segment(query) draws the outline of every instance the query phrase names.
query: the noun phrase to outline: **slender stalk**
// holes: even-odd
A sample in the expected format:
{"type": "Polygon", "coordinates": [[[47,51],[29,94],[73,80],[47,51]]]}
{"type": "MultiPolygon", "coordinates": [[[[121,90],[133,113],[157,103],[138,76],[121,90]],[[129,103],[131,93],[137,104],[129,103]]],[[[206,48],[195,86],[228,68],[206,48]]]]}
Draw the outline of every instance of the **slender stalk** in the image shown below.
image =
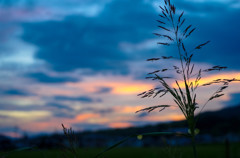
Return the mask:
{"type": "MultiPolygon", "coordinates": [[[[181,42],[179,41],[181,41],[179,37],[178,36],[178,31],[177,33],[176,28],[172,17],[171,20],[171,21],[175,36],[176,42],[177,42],[177,46],[179,57],[181,64],[182,69],[182,73],[185,84],[185,88],[187,89],[187,84],[189,83],[189,76],[185,74],[185,69],[183,65],[183,62],[181,50],[180,46],[181,42]],[[188,83],[187,82],[188,80],[188,83]]],[[[193,152],[194,158],[197,158],[197,154],[195,138],[195,131],[194,133],[195,129],[194,116],[194,111],[191,111],[190,113],[190,117],[187,116],[186,119],[190,121],[188,121],[189,128],[191,132],[191,139],[193,150],[193,152]]],[[[188,106],[192,105],[190,104],[192,103],[188,102],[188,106]]],[[[189,91],[185,93],[189,93],[191,92],[189,91]]],[[[192,94],[188,94],[190,95],[192,94]]],[[[170,8],[169,9],[170,11],[170,8]]]]}
{"type": "Polygon", "coordinates": [[[195,134],[193,132],[192,137],[191,141],[192,139],[192,144],[193,150],[194,158],[197,158],[197,154],[196,145],[195,138],[195,134]]]}

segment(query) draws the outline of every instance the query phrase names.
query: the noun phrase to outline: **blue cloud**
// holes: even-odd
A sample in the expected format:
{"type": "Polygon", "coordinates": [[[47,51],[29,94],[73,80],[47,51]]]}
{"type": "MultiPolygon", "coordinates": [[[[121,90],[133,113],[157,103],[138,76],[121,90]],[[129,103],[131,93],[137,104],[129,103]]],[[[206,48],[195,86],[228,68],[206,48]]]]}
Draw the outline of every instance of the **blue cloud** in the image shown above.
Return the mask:
{"type": "MultiPolygon", "coordinates": [[[[235,19],[238,19],[240,14],[240,9],[233,9],[229,10],[230,6],[223,3],[211,2],[197,3],[193,2],[176,1],[176,7],[185,12],[184,18],[186,18],[185,24],[183,28],[184,29],[191,24],[197,28],[189,38],[185,40],[185,45],[190,51],[198,45],[210,40],[211,42],[199,51],[195,51],[193,60],[199,62],[203,62],[218,65],[228,66],[229,68],[237,70],[240,69],[239,62],[240,54],[239,52],[240,48],[238,40],[240,32],[240,21],[235,19]]],[[[179,56],[176,53],[174,46],[170,47],[161,48],[162,52],[168,52],[168,55],[179,56]]],[[[166,54],[158,54],[161,56],[166,54]]]]}
{"type": "Polygon", "coordinates": [[[76,82],[80,80],[74,78],[68,77],[55,77],[49,76],[46,74],[38,72],[39,73],[30,73],[26,74],[26,76],[34,79],[38,81],[38,82],[49,83],[57,83],[72,82],[76,82]]]}
{"type": "Polygon", "coordinates": [[[58,109],[69,110],[67,111],[72,111],[74,110],[70,107],[69,106],[57,103],[51,102],[52,103],[48,103],[47,106],[49,107],[53,107],[58,109]]]}
{"type": "Polygon", "coordinates": [[[228,101],[223,102],[225,106],[236,106],[240,104],[240,98],[239,100],[240,96],[240,93],[232,93],[234,94],[230,94],[230,98],[232,98],[228,101]]]}
{"type": "Polygon", "coordinates": [[[240,21],[236,20],[239,16],[240,14],[240,10],[236,10],[236,11],[222,13],[221,16],[215,17],[214,21],[211,20],[213,19],[208,19],[206,23],[206,21],[201,21],[199,22],[203,24],[200,28],[201,32],[199,31],[196,35],[196,37],[200,38],[203,42],[203,34],[205,37],[205,39],[209,39],[212,41],[208,48],[204,50],[206,52],[200,52],[204,54],[202,55],[201,56],[201,60],[206,62],[210,62],[216,64],[216,65],[221,64],[223,64],[233,69],[239,69],[240,67],[238,63],[239,63],[240,54],[239,52],[240,48],[239,43],[237,39],[239,38],[240,30],[237,28],[240,28],[240,21]],[[211,25],[211,27],[208,26],[211,25]]]}
{"type": "Polygon", "coordinates": [[[106,129],[109,128],[109,127],[105,125],[97,124],[83,123],[75,123],[77,124],[73,124],[73,128],[80,129],[88,130],[93,131],[102,129],[106,129]]]}
{"type": "Polygon", "coordinates": [[[120,73],[124,74],[128,73],[127,62],[132,60],[137,57],[122,52],[119,48],[119,43],[123,41],[127,41],[136,43],[152,37],[152,30],[154,27],[151,22],[153,22],[156,15],[154,10],[150,4],[148,5],[139,0],[135,0],[130,2],[126,0],[114,1],[106,6],[102,13],[96,17],[90,18],[75,15],[66,17],[64,21],[53,21],[34,23],[25,23],[22,25],[24,29],[24,33],[22,37],[25,41],[33,44],[39,47],[39,50],[36,55],[37,58],[47,61],[55,71],[71,71],[79,68],[84,69],[89,69],[95,72],[110,71],[113,73],[120,73]]]}
{"type": "Polygon", "coordinates": [[[2,91],[1,94],[6,95],[10,95],[25,96],[29,96],[34,94],[31,94],[24,90],[16,89],[7,89],[9,90],[2,91]]]}
{"type": "Polygon", "coordinates": [[[142,118],[148,115],[148,113],[147,112],[143,112],[135,116],[139,117],[137,118],[142,118]]]}
{"type": "Polygon", "coordinates": [[[224,11],[228,9],[228,6],[224,3],[219,2],[215,1],[216,2],[211,2],[205,1],[207,2],[202,3],[191,1],[186,2],[180,1],[174,1],[175,6],[181,10],[184,10],[186,12],[193,13],[193,15],[197,13],[207,14],[211,16],[212,14],[221,11],[219,10],[224,11]]]}
{"type": "Polygon", "coordinates": [[[85,103],[91,103],[98,102],[102,102],[102,100],[100,99],[94,99],[90,97],[86,96],[73,97],[63,96],[55,96],[54,99],[58,101],[77,101],[85,103]]]}
{"type": "Polygon", "coordinates": [[[96,93],[102,94],[103,93],[110,93],[112,90],[112,88],[108,87],[100,87],[96,93]]]}
{"type": "Polygon", "coordinates": [[[103,108],[99,109],[92,107],[89,107],[81,109],[80,113],[81,112],[82,113],[91,112],[96,113],[102,115],[109,114],[114,112],[116,111],[112,108],[103,108]]]}

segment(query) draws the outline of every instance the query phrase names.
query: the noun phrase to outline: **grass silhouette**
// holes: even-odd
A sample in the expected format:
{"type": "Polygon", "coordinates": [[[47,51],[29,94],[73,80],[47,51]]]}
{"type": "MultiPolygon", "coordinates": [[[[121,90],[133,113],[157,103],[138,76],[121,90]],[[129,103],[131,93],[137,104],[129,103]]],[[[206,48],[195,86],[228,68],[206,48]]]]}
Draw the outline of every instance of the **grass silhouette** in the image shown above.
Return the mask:
{"type": "MultiPolygon", "coordinates": [[[[160,24],[158,27],[164,34],[154,33],[156,36],[161,37],[164,42],[158,42],[159,45],[168,46],[174,46],[177,48],[177,52],[176,56],[162,56],[158,58],[151,58],[146,60],[148,61],[155,62],[160,60],[169,60],[174,59],[178,61],[180,66],[173,65],[173,67],[159,69],[149,73],[146,79],[150,79],[158,82],[161,86],[149,90],[142,93],[138,95],[142,98],[157,97],[163,97],[168,94],[171,95],[176,105],[157,105],[142,109],[136,112],[150,112],[157,109],[160,109],[159,112],[167,108],[172,106],[176,106],[180,109],[186,120],[188,125],[188,133],[161,132],[145,133],[136,135],[128,136],[131,137],[151,135],[177,135],[186,136],[190,138],[192,143],[193,154],[194,158],[197,158],[197,154],[195,138],[199,131],[196,127],[200,115],[196,116],[196,109],[200,107],[200,112],[197,114],[200,114],[207,104],[211,101],[224,95],[223,91],[228,87],[230,82],[239,81],[237,78],[227,79],[219,78],[207,83],[199,84],[202,78],[202,74],[214,71],[220,71],[228,67],[218,65],[205,69],[197,69],[192,61],[195,52],[201,49],[211,41],[207,41],[196,46],[190,50],[187,49],[184,43],[187,38],[189,38],[196,29],[191,25],[185,25],[184,11],[180,15],[176,15],[176,7],[168,0],[164,0],[164,6],[159,6],[162,12],[159,15],[161,19],[156,21],[160,24]],[[208,98],[207,98],[205,103],[201,106],[198,105],[197,92],[198,88],[212,85],[215,84],[220,84],[219,88],[208,98]],[[170,71],[176,74],[177,78],[173,78],[164,74],[164,73],[170,71]],[[174,83],[175,81],[176,87],[172,86],[173,81],[174,83]]],[[[129,139],[125,138],[105,150],[101,154],[112,149],[129,139]]]]}
{"type": "MultiPolygon", "coordinates": [[[[199,113],[201,113],[205,106],[211,101],[224,95],[223,91],[228,87],[229,83],[235,81],[240,81],[234,78],[230,79],[225,79],[219,78],[207,83],[201,85],[200,82],[203,73],[207,73],[213,71],[219,71],[227,68],[228,67],[216,65],[207,69],[197,69],[194,67],[195,65],[192,61],[195,51],[199,50],[210,42],[210,41],[205,42],[196,46],[190,51],[185,47],[184,41],[191,36],[196,29],[189,25],[184,26],[186,20],[184,18],[184,11],[180,15],[176,15],[176,7],[168,0],[164,0],[164,6],[159,6],[162,11],[160,15],[159,15],[161,19],[156,21],[158,21],[160,25],[158,26],[165,34],[154,33],[156,36],[161,37],[167,42],[158,42],[158,44],[166,46],[176,45],[178,52],[177,57],[169,56],[170,57],[163,56],[159,58],[155,58],[147,59],[147,61],[169,60],[174,59],[178,60],[180,66],[175,65],[172,67],[156,70],[148,74],[147,80],[148,79],[156,80],[159,84],[160,82],[160,87],[154,88],[139,94],[142,98],[151,97],[162,97],[169,93],[172,96],[174,101],[184,115],[187,122],[189,128],[188,132],[191,137],[194,157],[195,158],[197,157],[196,145],[195,140],[195,136],[199,133],[199,129],[196,128],[197,122],[199,118],[195,113],[196,109],[200,107],[197,101],[197,94],[196,90],[201,87],[205,86],[209,86],[215,84],[222,84],[206,101],[204,105],[202,105],[199,113]],[[164,75],[164,72],[172,71],[176,73],[178,77],[177,79],[164,75]],[[176,88],[170,85],[174,81],[176,84],[176,88]]],[[[164,110],[164,109],[175,105],[158,105],[139,110],[138,112],[146,111],[149,112],[161,108],[160,111],[164,110]]]]}

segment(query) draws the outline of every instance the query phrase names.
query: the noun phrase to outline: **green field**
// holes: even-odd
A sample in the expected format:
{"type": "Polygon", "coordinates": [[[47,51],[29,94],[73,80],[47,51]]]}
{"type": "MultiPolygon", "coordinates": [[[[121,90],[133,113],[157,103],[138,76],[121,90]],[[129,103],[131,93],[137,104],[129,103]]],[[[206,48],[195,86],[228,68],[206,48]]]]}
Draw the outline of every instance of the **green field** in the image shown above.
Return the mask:
{"type": "MultiPolygon", "coordinates": [[[[129,148],[118,148],[108,152],[101,156],[103,158],[134,158],[132,157],[141,158],[192,158],[192,150],[190,146],[185,146],[183,147],[163,147],[129,148]]],[[[9,153],[6,157],[7,158],[59,158],[64,157],[63,154],[64,152],[60,150],[35,150],[31,151],[21,151],[9,153]]],[[[198,145],[198,154],[199,158],[227,158],[224,144],[218,144],[214,145],[198,145]]],[[[91,148],[89,149],[79,149],[80,158],[92,158],[98,153],[103,150],[101,149],[91,148]]],[[[239,143],[237,144],[231,144],[230,147],[230,157],[228,158],[240,158],[240,145],[239,143]]],[[[74,156],[68,155],[67,158],[73,157],[74,156]]],[[[1,155],[3,154],[2,152],[1,155]]]]}

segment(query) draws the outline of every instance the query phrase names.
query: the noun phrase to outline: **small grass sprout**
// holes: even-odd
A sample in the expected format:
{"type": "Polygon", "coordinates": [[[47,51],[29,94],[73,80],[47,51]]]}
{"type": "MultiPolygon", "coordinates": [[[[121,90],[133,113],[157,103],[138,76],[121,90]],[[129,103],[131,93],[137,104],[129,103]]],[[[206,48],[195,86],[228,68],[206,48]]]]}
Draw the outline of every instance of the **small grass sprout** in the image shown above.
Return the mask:
{"type": "Polygon", "coordinates": [[[75,133],[70,126],[70,128],[66,128],[62,123],[63,132],[66,138],[67,138],[67,143],[69,144],[65,145],[63,152],[63,154],[64,158],[68,158],[70,156],[68,155],[72,155],[75,158],[79,157],[79,154],[77,148],[78,150],[79,143],[79,139],[78,139],[76,134],[75,133]]]}

